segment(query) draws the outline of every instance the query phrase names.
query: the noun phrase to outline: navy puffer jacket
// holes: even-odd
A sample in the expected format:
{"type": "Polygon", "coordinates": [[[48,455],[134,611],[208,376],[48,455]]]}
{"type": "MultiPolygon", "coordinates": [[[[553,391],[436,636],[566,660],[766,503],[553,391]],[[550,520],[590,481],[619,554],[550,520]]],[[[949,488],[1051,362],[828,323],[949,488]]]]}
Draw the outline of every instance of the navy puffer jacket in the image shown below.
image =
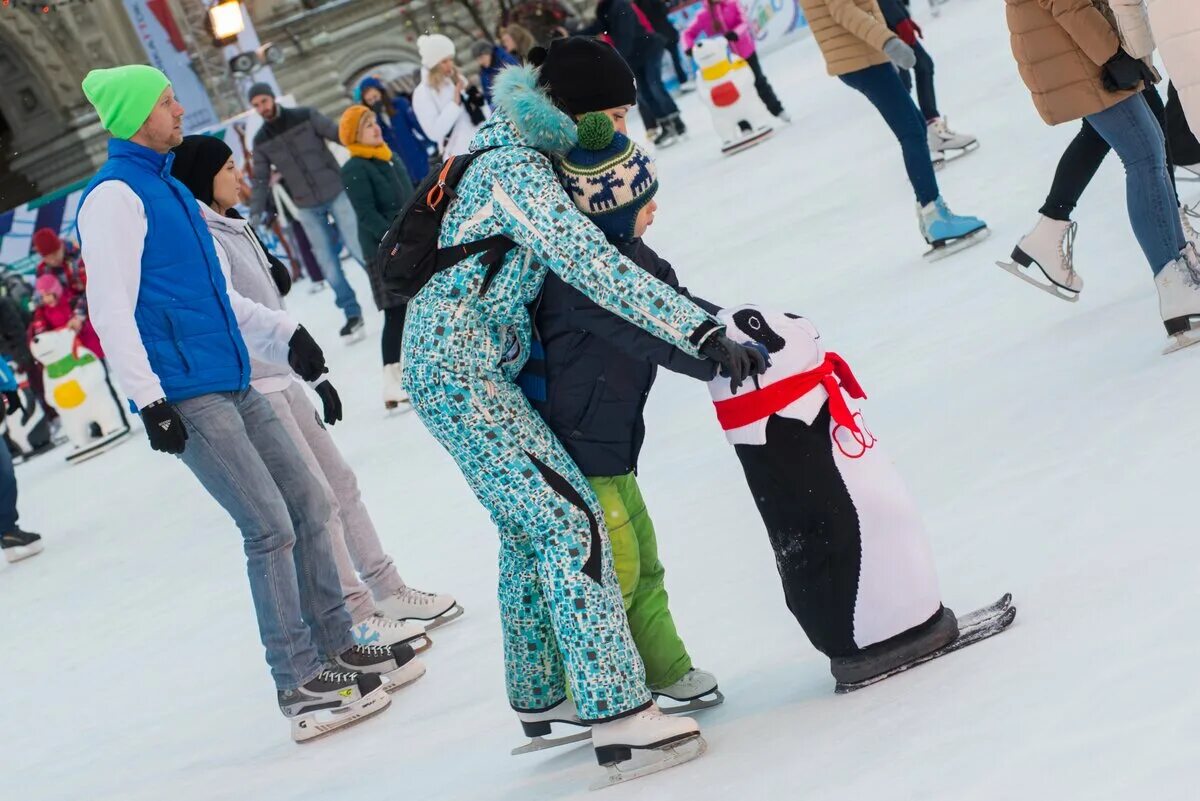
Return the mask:
{"type": "MultiPolygon", "coordinates": [[[[548,275],[534,313],[534,343],[519,382],[536,409],[556,435],[585,476],[616,476],[635,471],[644,436],[643,408],[660,366],[707,382],[715,376],[718,364],[710,360],[695,358],[605,310],[554,275],[548,275]]],[[[630,260],[710,313],[718,313],[719,307],[693,296],[681,286],[671,266],[640,240],[616,246],[630,260]]]]}

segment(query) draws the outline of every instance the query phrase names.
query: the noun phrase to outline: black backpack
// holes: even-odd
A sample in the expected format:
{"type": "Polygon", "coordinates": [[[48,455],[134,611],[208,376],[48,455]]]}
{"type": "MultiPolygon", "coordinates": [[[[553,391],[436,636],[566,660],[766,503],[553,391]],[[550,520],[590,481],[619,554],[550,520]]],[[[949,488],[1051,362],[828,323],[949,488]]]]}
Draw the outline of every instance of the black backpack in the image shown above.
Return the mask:
{"type": "Polygon", "coordinates": [[[400,212],[381,241],[375,260],[375,266],[382,280],[384,291],[407,302],[413,298],[435,273],[455,265],[473,255],[487,252],[484,261],[488,268],[479,294],[484,294],[502,265],[504,257],[516,244],[506,236],[497,235],[449,248],[437,248],[441,224],[448,206],[457,196],[455,190],[466,171],[476,158],[492,148],[487,148],[464,155],[451,157],[422,181],[413,196],[400,212]]]}

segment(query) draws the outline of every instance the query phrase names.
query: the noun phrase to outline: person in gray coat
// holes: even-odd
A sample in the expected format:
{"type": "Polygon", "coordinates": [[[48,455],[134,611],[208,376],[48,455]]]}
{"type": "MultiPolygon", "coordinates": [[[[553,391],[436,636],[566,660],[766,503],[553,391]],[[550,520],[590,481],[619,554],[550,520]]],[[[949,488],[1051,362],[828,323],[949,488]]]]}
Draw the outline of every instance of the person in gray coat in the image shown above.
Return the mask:
{"type": "Polygon", "coordinates": [[[338,141],[338,128],[334,122],[312,107],[284,108],[276,103],[273,89],[267,83],[258,83],[250,88],[249,101],[265,122],[253,139],[253,191],[251,203],[251,220],[256,226],[262,222],[269,194],[272,168],[278,171],[298,210],[298,220],[311,244],[324,276],[334,291],[336,305],[346,314],[346,323],[339,333],[344,338],[356,341],[364,336],[361,305],[341,269],[340,249],[343,243],[358,262],[363,263],[363,256],[357,235],[358,227],[353,207],[344,191],[339,164],[326,143],[338,141]],[[332,215],[340,242],[332,236],[328,220],[332,215]]]}

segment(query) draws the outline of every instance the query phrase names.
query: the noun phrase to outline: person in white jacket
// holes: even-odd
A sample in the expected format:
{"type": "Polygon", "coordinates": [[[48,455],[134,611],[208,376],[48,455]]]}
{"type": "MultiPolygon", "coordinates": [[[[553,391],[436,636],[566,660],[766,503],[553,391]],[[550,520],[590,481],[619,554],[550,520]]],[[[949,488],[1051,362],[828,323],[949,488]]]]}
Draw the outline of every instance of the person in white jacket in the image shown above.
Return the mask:
{"type": "MultiPolygon", "coordinates": [[[[1191,131],[1200,139],[1200,0],[1148,0],[1148,19],[1163,62],[1179,95],[1191,131]]],[[[1125,3],[1131,0],[1120,0],[1125,3]]]]}
{"type": "Polygon", "coordinates": [[[473,122],[467,105],[471,102],[468,83],[455,64],[456,49],[453,41],[440,33],[418,36],[417,44],[422,66],[421,79],[412,96],[412,106],[421,127],[430,140],[437,143],[442,159],[467,153],[474,134],[484,119],[482,105],[477,113],[479,122],[473,122]]]}

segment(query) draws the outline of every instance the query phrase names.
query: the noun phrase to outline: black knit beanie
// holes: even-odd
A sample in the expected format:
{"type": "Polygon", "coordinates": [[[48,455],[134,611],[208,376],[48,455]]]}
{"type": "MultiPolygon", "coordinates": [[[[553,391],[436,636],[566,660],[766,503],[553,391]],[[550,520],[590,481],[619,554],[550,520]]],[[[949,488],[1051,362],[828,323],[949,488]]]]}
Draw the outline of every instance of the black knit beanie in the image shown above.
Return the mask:
{"type": "Polygon", "coordinates": [[[576,36],[553,40],[548,49],[534,48],[529,55],[530,62],[540,67],[539,82],[565,111],[573,115],[636,104],[636,89],[634,75],[624,60],[611,45],[592,37],[576,36]]]}
{"type": "Polygon", "coordinates": [[[213,179],[224,166],[233,153],[227,144],[221,140],[209,135],[190,135],[185,137],[180,145],[173,149],[174,159],[171,170],[174,177],[186,186],[199,201],[208,207],[213,203],[213,179]]]}
{"type": "Polygon", "coordinates": [[[266,95],[275,98],[275,93],[270,84],[263,82],[257,82],[250,87],[248,94],[248,101],[252,102],[255,97],[262,95],[266,95]]]}

